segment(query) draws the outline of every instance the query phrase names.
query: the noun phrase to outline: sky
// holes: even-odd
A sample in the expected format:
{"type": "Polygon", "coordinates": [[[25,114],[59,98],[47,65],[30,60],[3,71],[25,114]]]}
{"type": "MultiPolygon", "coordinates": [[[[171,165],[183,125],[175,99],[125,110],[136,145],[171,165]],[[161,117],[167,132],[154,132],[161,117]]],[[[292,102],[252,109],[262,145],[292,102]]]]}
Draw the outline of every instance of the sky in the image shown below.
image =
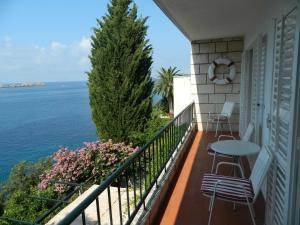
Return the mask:
{"type": "MultiPolygon", "coordinates": [[[[90,64],[88,56],[90,52],[90,38],[92,34],[92,28],[96,26],[96,19],[105,15],[109,0],[0,0],[0,83],[36,81],[52,82],[57,81],[83,81],[87,80],[86,72],[90,70],[90,64]]],[[[134,0],[138,7],[138,11],[139,15],[149,17],[147,24],[149,26],[147,36],[153,48],[153,55],[152,76],[156,78],[158,70],[162,67],[176,66],[182,73],[189,73],[189,61],[190,45],[187,39],[163,13],[152,0],[134,0]]]]}

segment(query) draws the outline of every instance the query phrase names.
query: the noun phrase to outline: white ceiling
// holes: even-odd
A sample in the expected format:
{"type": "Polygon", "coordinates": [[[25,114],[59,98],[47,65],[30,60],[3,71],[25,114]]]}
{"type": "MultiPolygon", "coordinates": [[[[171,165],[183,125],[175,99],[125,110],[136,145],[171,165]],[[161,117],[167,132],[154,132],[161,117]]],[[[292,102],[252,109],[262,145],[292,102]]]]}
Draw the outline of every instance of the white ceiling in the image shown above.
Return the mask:
{"type": "Polygon", "coordinates": [[[190,41],[197,40],[219,38],[239,36],[244,36],[249,31],[253,30],[253,26],[259,23],[267,9],[272,3],[272,0],[154,0],[161,9],[174,23],[185,35],[190,41]]]}

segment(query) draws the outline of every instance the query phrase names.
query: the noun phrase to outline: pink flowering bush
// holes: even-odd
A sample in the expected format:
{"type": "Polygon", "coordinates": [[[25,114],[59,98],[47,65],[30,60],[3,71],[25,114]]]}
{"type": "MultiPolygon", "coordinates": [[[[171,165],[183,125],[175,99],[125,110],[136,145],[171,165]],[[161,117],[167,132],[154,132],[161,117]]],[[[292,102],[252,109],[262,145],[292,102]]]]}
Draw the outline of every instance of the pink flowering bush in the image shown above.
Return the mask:
{"type": "MultiPolygon", "coordinates": [[[[51,169],[42,174],[40,177],[39,189],[45,189],[55,181],[59,181],[77,183],[82,183],[95,174],[95,182],[100,180],[107,176],[115,170],[119,164],[129,157],[132,154],[138,150],[138,148],[134,148],[130,145],[126,145],[123,143],[117,143],[115,144],[110,140],[106,142],[97,142],[85,143],[85,147],[74,151],[69,150],[66,148],[61,148],[52,156],[54,163],[51,169]]],[[[68,190],[68,186],[64,184],[54,183],[55,191],[62,193],[68,190]]]]}
{"type": "MultiPolygon", "coordinates": [[[[100,151],[95,154],[94,168],[93,173],[95,173],[99,174],[101,178],[103,178],[107,176],[113,172],[117,167],[117,165],[118,165],[126,159],[132,154],[139,150],[139,148],[133,148],[132,145],[126,145],[122,143],[113,144],[111,140],[109,140],[109,141],[101,143],[97,146],[100,151]]],[[[89,144],[87,144],[87,148],[91,148],[89,144]]]]}
{"type": "MultiPolygon", "coordinates": [[[[92,156],[89,151],[84,148],[75,151],[71,151],[66,148],[61,148],[52,156],[54,163],[53,167],[40,176],[41,181],[39,185],[39,189],[46,189],[50,185],[53,180],[59,181],[63,181],[77,183],[83,182],[85,180],[90,177],[93,167],[92,160],[92,156]]],[[[66,191],[67,187],[63,184],[55,183],[55,190],[61,193],[66,191]]]]}

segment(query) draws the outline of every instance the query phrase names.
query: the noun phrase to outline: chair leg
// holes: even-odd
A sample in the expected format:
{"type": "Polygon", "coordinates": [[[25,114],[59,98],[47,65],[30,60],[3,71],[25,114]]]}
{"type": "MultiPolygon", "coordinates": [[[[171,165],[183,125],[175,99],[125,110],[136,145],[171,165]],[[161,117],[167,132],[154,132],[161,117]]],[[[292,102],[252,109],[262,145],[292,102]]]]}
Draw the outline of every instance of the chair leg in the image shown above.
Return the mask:
{"type": "Polygon", "coordinates": [[[253,217],[256,218],[256,215],[253,204],[250,205],[252,211],[253,217]]]}
{"type": "Polygon", "coordinates": [[[210,200],[208,212],[211,212],[212,202],[212,198],[210,198],[210,200]]]}
{"type": "Polygon", "coordinates": [[[241,166],[243,173],[245,173],[245,169],[242,161],[242,157],[239,157],[239,163],[241,166]]]}
{"type": "Polygon", "coordinates": [[[233,211],[236,212],[237,210],[237,204],[235,203],[233,203],[233,211]]]}
{"type": "Polygon", "coordinates": [[[252,203],[251,206],[249,202],[248,205],[248,206],[251,218],[252,222],[253,225],[256,225],[255,219],[255,215],[252,203]]]}
{"type": "Polygon", "coordinates": [[[216,157],[217,153],[214,153],[212,166],[211,171],[211,173],[214,173],[214,169],[216,160],[216,157]]]}
{"type": "Polygon", "coordinates": [[[215,137],[217,137],[217,134],[219,126],[219,120],[217,121],[216,130],[215,137]]]}
{"type": "Polygon", "coordinates": [[[232,129],[231,124],[229,118],[227,118],[228,124],[230,131],[232,137],[233,133],[232,135],[232,129]]]}
{"type": "Polygon", "coordinates": [[[206,126],[206,134],[208,130],[208,123],[209,123],[207,119],[206,126]]]}
{"type": "Polygon", "coordinates": [[[209,216],[208,225],[211,225],[211,219],[213,211],[215,199],[215,195],[213,195],[210,201],[210,205],[209,208],[210,206],[209,212],[209,216]]]}

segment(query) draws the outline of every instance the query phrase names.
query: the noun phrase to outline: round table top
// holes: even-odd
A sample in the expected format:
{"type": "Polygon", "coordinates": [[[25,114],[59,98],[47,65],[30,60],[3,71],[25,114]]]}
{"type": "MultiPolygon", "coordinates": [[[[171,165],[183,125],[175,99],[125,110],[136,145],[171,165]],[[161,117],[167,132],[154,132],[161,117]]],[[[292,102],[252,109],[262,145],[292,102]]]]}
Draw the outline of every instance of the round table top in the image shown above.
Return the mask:
{"type": "Polygon", "coordinates": [[[235,156],[244,156],[248,155],[257,154],[260,150],[260,149],[259,145],[255,144],[255,143],[238,140],[224,140],[222,141],[218,141],[211,144],[211,148],[216,152],[222,154],[230,155],[235,156]]]}

